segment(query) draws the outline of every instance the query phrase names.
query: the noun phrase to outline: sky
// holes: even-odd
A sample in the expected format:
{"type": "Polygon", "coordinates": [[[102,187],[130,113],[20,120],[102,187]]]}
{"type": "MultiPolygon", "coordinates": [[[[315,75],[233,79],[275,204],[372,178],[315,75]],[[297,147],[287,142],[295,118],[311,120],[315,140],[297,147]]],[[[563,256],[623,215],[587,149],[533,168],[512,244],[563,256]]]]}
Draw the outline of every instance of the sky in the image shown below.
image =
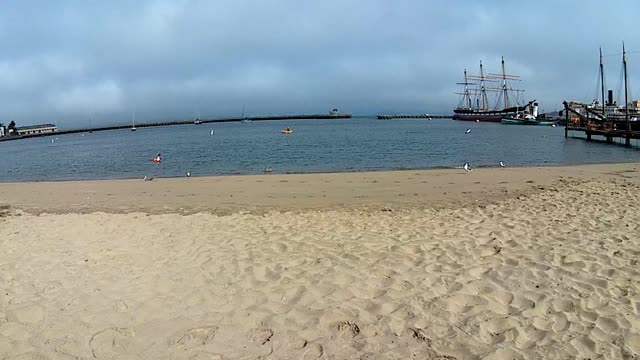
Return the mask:
{"type": "Polygon", "coordinates": [[[101,124],[128,123],[134,111],[137,121],[167,120],[239,116],[244,105],[248,115],[299,113],[325,113],[334,108],[356,115],[398,112],[448,114],[459,104],[459,85],[465,68],[475,74],[481,60],[489,72],[499,72],[501,55],[505,58],[507,72],[521,77],[521,81],[513,85],[526,90],[524,98],[538,101],[543,111],[561,110],[563,100],[592,101],[597,92],[598,48],[603,47],[607,86],[619,94],[623,40],[627,49],[631,93],[640,95],[640,45],[633,17],[623,14],[638,12],[634,1],[591,1],[569,2],[539,0],[534,2],[455,0],[445,2],[425,0],[327,0],[317,1],[281,0],[135,0],[87,1],[68,0],[44,1],[0,1],[0,122],[16,121],[18,126],[53,122],[63,129],[101,124]]]}

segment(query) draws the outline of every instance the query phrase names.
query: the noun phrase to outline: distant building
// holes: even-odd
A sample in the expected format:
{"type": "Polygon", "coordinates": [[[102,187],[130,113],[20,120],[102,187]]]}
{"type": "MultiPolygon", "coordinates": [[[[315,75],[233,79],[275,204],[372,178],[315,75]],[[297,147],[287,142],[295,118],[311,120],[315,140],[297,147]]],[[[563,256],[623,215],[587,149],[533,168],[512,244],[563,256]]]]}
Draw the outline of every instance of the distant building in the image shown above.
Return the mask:
{"type": "Polygon", "coordinates": [[[37,125],[20,127],[16,127],[14,133],[19,136],[32,135],[52,133],[57,131],[57,127],[53,124],[40,124],[42,125],[37,125]]]}
{"type": "Polygon", "coordinates": [[[0,137],[2,137],[6,136],[6,129],[4,125],[0,124],[0,137]]]}

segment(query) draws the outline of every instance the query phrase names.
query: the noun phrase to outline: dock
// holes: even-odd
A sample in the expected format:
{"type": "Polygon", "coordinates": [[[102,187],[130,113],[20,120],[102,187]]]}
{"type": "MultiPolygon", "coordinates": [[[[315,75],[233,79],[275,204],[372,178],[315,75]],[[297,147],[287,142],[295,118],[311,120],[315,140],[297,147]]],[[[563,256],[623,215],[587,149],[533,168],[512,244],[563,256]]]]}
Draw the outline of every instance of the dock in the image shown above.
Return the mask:
{"type": "MultiPolygon", "coordinates": [[[[575,102],[563,102],[565,108],[564,112],[566,125],[565,126],[565,138],[572,137],[584,138],[588,141],[602,141],[608,143],[612,143],[623,144],[630,147],[633,139],[640,140],[640,121],[630,121],[623,118],[606,118],[590,109],[587,105],[575,102]],[[573,136],[574,131],[582,136],[573,136]]],[[[636,140],[636,147],[638,143],[636,140]]]]}
{"type": "MultiPolygon", "coordinates": [[[[259,121],[301,120],[316,120],[349,119],[353,115],[346,113],[332,113],[328,114],[300,114],[278,115],[269,115],[246,117],[237,117],[219,118],[197,119],[155,122],[140,123],[135,125],[136,129],[151,127],[189,125],[197,125],[211,123],[240,122],[244,120],[259,121]]],[[[48,136],[54,136],[68,134],[93,132],[114,130],[129,129],[133,126],[130,124],[124,125],[117,125],[76,129],[60,130],[50,133],[37,134],[21,136],[8,136],[0,137],[0,141],[5,141],[48,136]]]]}
{"type": "Polygon", "coordinates": [[[420,114],[379,114],[376,118],[385,120],[398,119],[441,119],[450,118],[454,115],[440,115],[420,114]]]}

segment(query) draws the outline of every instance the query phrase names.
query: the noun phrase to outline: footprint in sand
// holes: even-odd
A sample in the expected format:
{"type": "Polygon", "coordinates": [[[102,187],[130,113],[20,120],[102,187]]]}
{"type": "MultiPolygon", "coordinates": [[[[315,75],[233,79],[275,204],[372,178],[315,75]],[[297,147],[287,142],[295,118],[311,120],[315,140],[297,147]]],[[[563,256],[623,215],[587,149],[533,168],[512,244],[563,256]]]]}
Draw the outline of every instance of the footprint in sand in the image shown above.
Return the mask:
{"type": "Polygon", "coordinates": [[[271,329],[267,328],[256,328],[258,329],[254,329],[249,332],[249,338],[252,342],[257,343],[263,345],[270,341],[273,335],[273,331],[271,329]]]}
{"type": "Polygon", "coordinates": [[[134,348],[134,333],[132,330],[124,328],[108,328],[97,333],[92,336],[89,342],[94,358],[101,359],[112,359],[118,357],[118,355],[130,354],[135,353],[134,348]]]}
{"type": "Polygon", "coordinates": [[[303,359],[306,360],[317,359],[323,356],[323,348],[321,345],[317,344],[313,344],[309,346],[308,345],[308,349],[304,355],[303,359]]]}
{"type": "Polygon", "coordinates": [[[177,332],[172,336],[170,337],[169,342],[170,345],[180,345],[186,349],[200,346],[205,345],[211,342],[214,338],[218,329],[218,326],[205,326],[203,327],[192,328],[185,331],[184,330],[177,332]]]}
{"type": "Polygon", "coordinates": [[[359,334],[360,333],[360,329],[357,324],[353,323],[349,321],[344,321],[337,323],[335,327],[339,336],[343,338],[352,338],[359,334]]]}

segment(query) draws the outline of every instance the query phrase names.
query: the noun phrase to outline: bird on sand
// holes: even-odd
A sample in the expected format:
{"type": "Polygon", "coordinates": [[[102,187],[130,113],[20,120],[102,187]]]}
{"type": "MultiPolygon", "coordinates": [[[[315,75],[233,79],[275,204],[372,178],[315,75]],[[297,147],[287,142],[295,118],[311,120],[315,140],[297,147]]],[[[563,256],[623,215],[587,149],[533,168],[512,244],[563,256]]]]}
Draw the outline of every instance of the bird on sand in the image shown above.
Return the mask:
{"type": "Polygon", "coordinates": [[[500,161],[499,163],[500,167],[505,167],[505,163],[504,165],[503,161],[500,161]]]}
{"type": "Polygon", "coordinates": [[[146,181],[151,181],[154,179],[151,177],[144,176],[143,180],[146,181]]]}
{"type": "Polygon", "coordinates": [[[469,172],[473,171],[473,168],[471,168],[468,162],[466,162],[463,167],[465,170],[465,171],[469,172]]]}
{"type": "Polygon", "coordinates": [[[265,173],[270,173],[272,172],[272,168],[270,167],[266,168],[262,171],[265,173]]]}
{"type": "Polygon", "coordinates": [[[191,173],[190,172],[186,172],[186,176],[189,177],[191,177],[191,173]]]}

